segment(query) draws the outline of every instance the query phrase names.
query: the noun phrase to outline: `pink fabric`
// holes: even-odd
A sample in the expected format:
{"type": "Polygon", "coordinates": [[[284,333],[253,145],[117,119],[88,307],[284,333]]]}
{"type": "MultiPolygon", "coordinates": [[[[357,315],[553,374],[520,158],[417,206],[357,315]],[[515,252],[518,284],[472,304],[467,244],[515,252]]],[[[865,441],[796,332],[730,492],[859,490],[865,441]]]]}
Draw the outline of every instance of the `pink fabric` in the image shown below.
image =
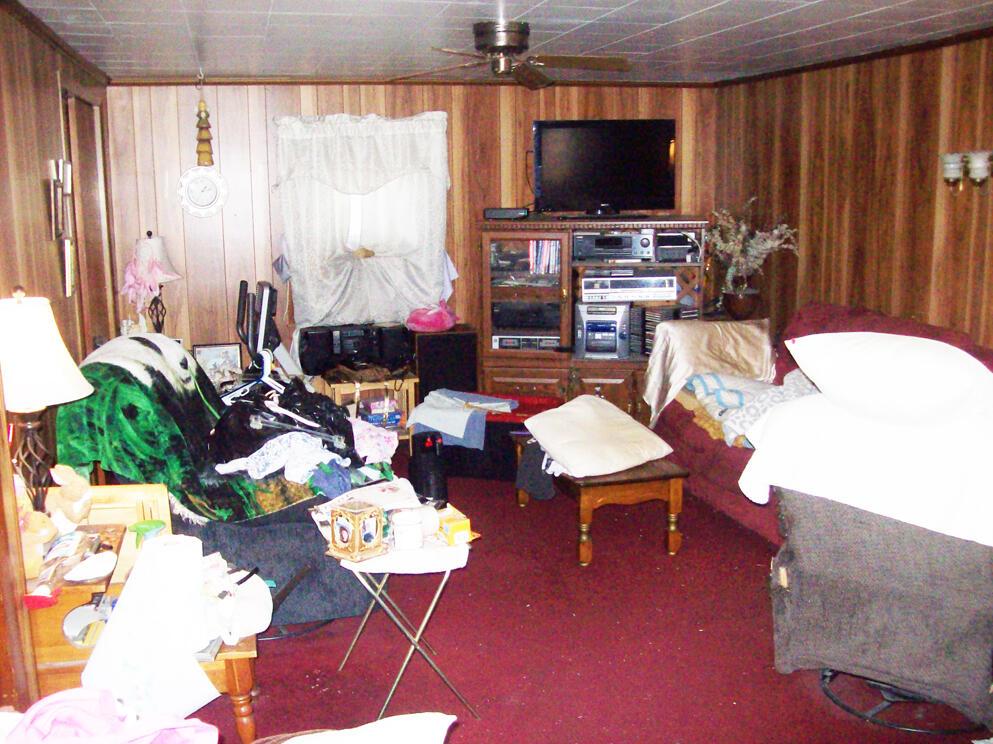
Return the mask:
{"type": "Polygon", "coordinates": [[[180,278],[177,274],[167,270],[155,259],[150,259],[145,265],[141,260],[136,252],[125,268],[125,278],[121,293],[133,306],[138,314],[143,312],[148,306],[152,299],[159,295],[161,284],[180,278]]]}
{"type": "Polygon", "coordinates": [[[41,699],[28,709],[16,727],[8,734],[7,742],[21,744],[149,744],[218,744],[218,728],[195,719],[184,720],[165,716],[153,719],[148,717],[137,720],[115,701],[109,691],[75,688],[51,694],[41,699]]]}
{"type": "Polygon", "coordinates": [[[396,431],[392,431],[357,418],[350,418],[356,452],[362,459],[364,464],[390,462],[398,446],[398,435],[396,431]]]}
{"type": "Polygon", "coordinates": [[[436,307],[419,308],[410,312],[405,324],[407,328],[414,331],[429,332],[445,331],[453,327],[458,319],[456,315],[447,304],[445,300],[441,300],[436,307]]]}

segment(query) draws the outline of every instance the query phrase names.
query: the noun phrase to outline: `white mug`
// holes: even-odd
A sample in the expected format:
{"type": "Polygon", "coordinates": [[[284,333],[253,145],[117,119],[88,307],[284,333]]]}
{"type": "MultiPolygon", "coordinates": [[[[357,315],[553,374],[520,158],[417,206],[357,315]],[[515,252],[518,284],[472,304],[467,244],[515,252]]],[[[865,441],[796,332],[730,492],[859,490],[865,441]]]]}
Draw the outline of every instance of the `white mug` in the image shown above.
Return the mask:
{"type": "Polygon", "coordinates": [[[423,537],[421,516],[416,509],[401,509],[391,513],[391,531],[394,548],[398,550],[414,550],[420,548],[423,544],[423,537]]]}

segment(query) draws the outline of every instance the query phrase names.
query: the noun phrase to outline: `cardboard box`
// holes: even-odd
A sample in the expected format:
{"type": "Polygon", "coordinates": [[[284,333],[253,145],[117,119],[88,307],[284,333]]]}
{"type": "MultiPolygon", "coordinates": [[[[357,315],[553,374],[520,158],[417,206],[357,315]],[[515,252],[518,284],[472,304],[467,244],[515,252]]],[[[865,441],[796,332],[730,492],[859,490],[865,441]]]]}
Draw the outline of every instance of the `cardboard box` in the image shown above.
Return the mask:
{"type": "Polygon", "coordinates": [[[469,518],[450,504],[439,512],[439,532],[449,545],[459,545],[468,543],[472,538],[469,518]]]}

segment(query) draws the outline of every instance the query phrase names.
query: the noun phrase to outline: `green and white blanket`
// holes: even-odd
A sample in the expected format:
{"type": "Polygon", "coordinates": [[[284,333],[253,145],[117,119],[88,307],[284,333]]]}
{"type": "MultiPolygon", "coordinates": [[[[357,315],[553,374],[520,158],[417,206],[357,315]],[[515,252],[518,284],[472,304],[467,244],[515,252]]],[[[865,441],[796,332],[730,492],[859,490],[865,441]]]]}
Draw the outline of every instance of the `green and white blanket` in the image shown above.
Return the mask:
{"type": "Polygon", "coordinates": [[[130,482],[165,483],[170,493],[176,513],[196,521],[211,520],[237,523],[272,513],[314,496],[310,487],[292,483],[277,475],[255,481],[243,475],[219,476],[208,451],[208,437],[225,406],[206,375],[188,352],[178,343],[162,334],[141,334],[113,339],[86,357],[80,369],[96,390],[92,395],[60,407],[57,416],[58,461],[89,475],[94,463],[130,482]]]}

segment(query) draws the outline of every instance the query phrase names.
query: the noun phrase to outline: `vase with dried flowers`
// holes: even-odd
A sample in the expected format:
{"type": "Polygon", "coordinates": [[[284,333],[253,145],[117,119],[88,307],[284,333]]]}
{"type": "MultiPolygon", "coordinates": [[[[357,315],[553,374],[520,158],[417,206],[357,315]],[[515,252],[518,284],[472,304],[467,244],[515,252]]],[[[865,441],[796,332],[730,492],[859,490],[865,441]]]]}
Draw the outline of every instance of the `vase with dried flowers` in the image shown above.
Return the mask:
{"type": "Polygon", "coordinates": [[[705,231],[706,244],[711,255],[725,267],[722,302],[725,309],[733,319],[743,319],[751,316],[758,307],[758,290],[750,286],[753,277],[762,273],[762,266],[770,254],[785,249],[797,254],[796,230],[783,223],[778,224],[770,230],[756,230],[752,224],[752,210],[757,197],[752,197],[745,205],[744,216],[739,217],[722,208],[714,211],[712,223],[705,231]]]}

